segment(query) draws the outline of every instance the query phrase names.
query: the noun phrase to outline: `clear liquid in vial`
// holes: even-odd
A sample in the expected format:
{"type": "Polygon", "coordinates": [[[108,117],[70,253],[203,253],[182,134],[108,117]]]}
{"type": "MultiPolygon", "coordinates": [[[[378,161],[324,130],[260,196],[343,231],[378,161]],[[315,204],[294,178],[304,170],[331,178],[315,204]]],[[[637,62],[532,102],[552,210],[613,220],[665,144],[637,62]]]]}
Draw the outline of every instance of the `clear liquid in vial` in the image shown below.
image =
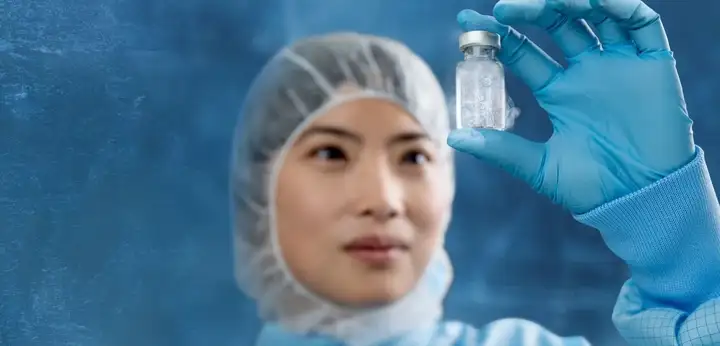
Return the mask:
{"type": "Polygon", "coordinates": [[[508,126],[507,111],[507,101],[503,65],[491,56],[466,56],[466,60],[459,63],[456,70],[456,123],[459,128],[483,128],[499,130],[506,130],[508,126]]]}

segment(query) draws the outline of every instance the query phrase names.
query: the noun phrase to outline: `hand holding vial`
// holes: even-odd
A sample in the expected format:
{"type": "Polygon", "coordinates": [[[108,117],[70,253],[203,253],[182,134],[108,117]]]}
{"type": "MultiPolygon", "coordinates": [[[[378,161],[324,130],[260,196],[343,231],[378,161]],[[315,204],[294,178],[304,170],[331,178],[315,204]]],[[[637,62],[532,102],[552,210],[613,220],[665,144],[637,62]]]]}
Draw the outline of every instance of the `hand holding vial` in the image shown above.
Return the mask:
{"type": "Polygon", "coordinates": [[[595,8],[589,1],[569,1],[500,0],[493,9],[494,16],[484,15],[467,9],[459,13],[458,21],[464,32],[486,31],[500,35],[502,48],[497,49],[497,57],[504,67],[526,84],[537,100],[539,107],[548,113],[553,132],[547,140],[538,142],[491,128],[461,129],[450,134],[448,143],[455,148],[496,165],[528,183],[533,189],[576,214],[582,214],[653,184],[691,161],[697,152],[692,134],[692,122],[688,114],[674,59],[658,14],[638,0],[608,0],[607,6],[595,8]],[[534,24],[548,30],[564,55],[566,65],[561,64],[510,25],[534,24]],[[600,28],[595,31],[576,15],[597,13],[590,17],[600,28]]]}

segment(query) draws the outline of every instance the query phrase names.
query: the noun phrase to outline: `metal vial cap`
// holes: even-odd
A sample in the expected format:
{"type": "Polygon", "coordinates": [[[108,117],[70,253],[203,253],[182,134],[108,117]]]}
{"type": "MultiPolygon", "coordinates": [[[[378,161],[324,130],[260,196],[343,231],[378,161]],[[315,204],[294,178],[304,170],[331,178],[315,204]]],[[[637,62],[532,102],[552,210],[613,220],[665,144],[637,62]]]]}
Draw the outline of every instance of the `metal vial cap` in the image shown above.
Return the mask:
{"type": "Polygon", "coordinates": [[[486,46],[493,47],[499,49],[501,44],[499,35],[491,32],[485,31],[470,31],[462,33],[459,37],[459,45],[460,51],[464,51],[467,48],[471,46],[486,46]]]}

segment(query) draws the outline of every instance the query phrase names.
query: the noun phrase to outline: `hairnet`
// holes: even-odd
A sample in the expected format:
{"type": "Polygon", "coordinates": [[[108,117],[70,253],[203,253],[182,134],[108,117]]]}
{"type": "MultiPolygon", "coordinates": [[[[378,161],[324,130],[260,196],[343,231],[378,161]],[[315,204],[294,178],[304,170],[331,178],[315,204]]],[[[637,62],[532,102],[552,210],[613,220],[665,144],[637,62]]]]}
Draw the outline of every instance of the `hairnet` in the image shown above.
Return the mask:
{"type": "MultiPolygon", "coordinates": [[[[383,98],[400,104],[413,116],[440,148],[447,167],[447,176],[443,182],[450,191],[454,189],[451,151],[444,143],[449,128],[449,117],[442,89],[427,64],[402,44],[385,38],[349,33],[343,33],[308,38],[282,50],[266,66],[254,82],[245,101],[235,136],[232,161],[231,188],[234,218],[235,272],[240,287],[258,303],[260,315],[263,319],[280,323],[283,327],[299,333],[320,333],[338,338],[352,345],[368,344],[422,325],[435,323],[442,316],[442,303],[452,279],[452,270],[442,240],[423,277],[413,291],[397,302],[384,307],[369,309],[354,309],[337,306],[311,293],[295,280],[285,265],[277,245],[273,216],[274,181],[284,153],[293,140],[312,119],[340,103],[359,98],[383,98]]],[[[449,209],[444,224],[445,229],[450,219],[449,209]]]]}

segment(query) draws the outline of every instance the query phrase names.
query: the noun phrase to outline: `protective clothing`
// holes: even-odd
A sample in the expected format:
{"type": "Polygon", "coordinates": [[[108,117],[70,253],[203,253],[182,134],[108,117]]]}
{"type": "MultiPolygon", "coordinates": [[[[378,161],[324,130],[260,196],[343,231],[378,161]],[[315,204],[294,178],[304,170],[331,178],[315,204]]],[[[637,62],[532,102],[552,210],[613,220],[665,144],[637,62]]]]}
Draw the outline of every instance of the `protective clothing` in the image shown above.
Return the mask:
{"type": "Polygon", "coordinates": [[[720,345],[720,208],[700,149],[694,145],[691,126],[674,61],[659,15],[639,0],[501,0],[495,5],[493,18],[465,9],[457,17],[464,30],[485,30],[498,33],[502,40],[500,58],[508,68],[526,82],[550,117],[554,131],[547,143],[534,143],[509,133],[489,130],[456,131],[449,136],[448,143],[457,149],[497,165],[530,184],[533,188],[574,213],[577,220],[599,230],[610,249],[628,264],[632,277],[623,287],[612,317],[619,331],[631,345],[720,345]],[[565,55],[568,65],[563,67],[525,37],[507,25],[529,22],[544,27],[554,38],[565,55]],[[597,33],[592,32],[582,17],[593,23],[597,33]]]}
{"type": "MultiPolygon", "coordinates": [[[[618,330],[633,345],[720,345],[720,274],[720,209],[701,150],[692,144],[684,105],[668,51],[652,46],[663,40],[642,39],[641,31],[633,31],[633,39],[642,52],[632,54],[613,21],[607,22],[601,42],[618,42],[616,51],[601,54],[592,49],[578,55],[580,45],[563,47],[580,61],[563,70],[522,36],[491,18],[473,14],[462,22],[473,28],[499,32],[503,37],[502,59],[532,87],[555,122],[556,144],[532,144],[504,132],[479,132],[484,141],[454,136],[448,141],[457,148],[499,164],[575,212],[577,220],[600,230],[610,249],[628,263],[633,276],[623,287],[612,316],[618,330]],[[653,144],[627,116],[652,117],[654,129],[663,140],[663,157],[656,155],[653,144]],[[645,77],[652,81],[652,92],[635,83],[632,89],[610,82],[629,82],[645,77]],[[632,94],[633,98],[605,91],[596,84],[602,82],[632,94]],[[537,162],[539,156],[565,170],[535,173],[548,166],[537,162]],[[598,171],[568,171],[570,164],[587,166],[598,171]],[[611,140],[599,144],[595,137],[606,132],[611,140]],[[613,156],[622,144],[627,156],[613,156]],[[590,67],[603,69],[603,80],[590,67]],[[643,104],[654,92],[659,99],[643,104]],[[627,80],[616,69],[631,75],[627,80]],[[573,143],[572,152],[563,146],[573,143]]],[[[590,345],[581,337],[560,337],[534,323],[516,319],[500,320],[478,329],[458,322],[441,322],[441,305],[453,275],[444,250],[440,247],[415,290],[395,304],[380,309],[359,311],[335,306],[308,292],[289,273],[277,248],[273,224],[273,186],[278,165],[287,146],[313,118],[333,106],[361,96],[390,99],[406,108],[439,144],[446,138],[448,117],[440,87],[427,66],[404,46],[386,39],[352,34],[337,34],[303,40],[278,54],[266,67],[255,82],[245,104],[234,144],[231,178],[237,279],[244,291],[258,302],[261,316],[268,321],[257,340],[260,346],[400,346],[498,346],[590,345]],[[348,83],[356,87],[356,93],[339,92],[348,83]]],[[[567,29],[580,24],[560,24],[567,36],[577,38],[567,29]]],[[[448,189],[453,189],[452,171],[448,169],[448,189]]],[[[496,8],[496,16],[501,17],[502,0],[496,8]]],[[[627,13],[648,13],[644,7],[627,13]]]]}
{"type": "MultiPolygon", "coordinates": [[[[349,33],[343,33],[305,39],[282,51],[270,61],[254,82],[244,105],[235,138],[231,177],[236,261],[236,277],[242,289],[259,304],[260,317],[301,335],[318,334],[328,335],[353,345],[367,345],[421,326],[433,326],[442,317],[442,303],[452,279],[452,269],[441,243],[415,290],[396,303],[383,308],[361,311],[336,306],[311,293],[294,279],[280,255],[274,227],[274,182],[285,150],[313,119],[338,104],[359,98],[381,98],[397,103],[411,113],[439,148],[438,162],[444,160],[447,173],[443,183],[450,192],[454,192],[454,176],[451,149],[445,143],[449,129],[446,102],[442,89],[427,64],[402,44],[388,39],[349,33]]],[[[450,213],[448,209],[444,227],[449,223],[450,213]]]]}
{"type": "Polygon", "coordinates": [[[510,133],[488,130],[454,132],[449,139],[449,144],[459,150],[500,166],[524,181],[537,191],[576,214],[584,213],[603,204],[636,191],[662,178],[690,161],[695,152],[690,120],[673,58],[659,15],[639,0],[500,0],[494,8],[494,18],[468,10],[460,13],[458,19],[464,30],[485,30],[500,34],[502,47],[499,57],[508,69],[522,79],[532,90],[542,108],[547,111],[553,126],[553,134],[546,143],[531,142],[510,133]],[[563,67],[525,37],[507,24],[536,24],[549,32],[565,55],[568,66],[563,67]],[[580,16],[596,26],[595,34],[580,16]]]}

